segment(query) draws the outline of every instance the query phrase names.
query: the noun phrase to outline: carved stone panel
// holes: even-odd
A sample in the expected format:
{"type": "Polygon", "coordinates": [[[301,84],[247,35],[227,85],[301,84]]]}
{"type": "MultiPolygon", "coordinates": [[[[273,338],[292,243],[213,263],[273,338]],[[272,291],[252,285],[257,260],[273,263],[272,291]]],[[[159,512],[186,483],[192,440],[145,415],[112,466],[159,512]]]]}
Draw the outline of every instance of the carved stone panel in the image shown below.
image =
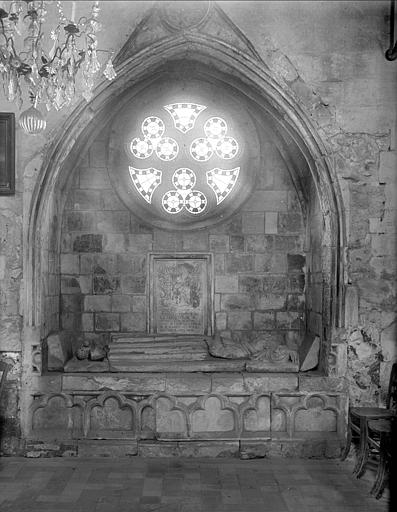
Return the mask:
{"type": "Polygon", "coordinates": [[[84,413],[84,431],[85,437],[110,439],[115,438],[132,438],[136,437],[137,417],[136,410],[137,406],[135,401],[127,399],[125,396],[113,391],[109,390],[99,396],[88,401],[84,413]]]}
{"type": "Polygon", "coordinates": [[[156,429],[158,437],[175,438],[183,438],[187,437],[187,415],[183,408],[176,406],[176,400],[171,397],[161,396],[156,400],[156,429]]]}
{"type": "Polygon", "coordinates": [[[253,395],[242,408],[242,413],[243,431],[245,435],[250,434],[256,434],[266,432],[270,432],[270,422],[271,418],[270,409],[270,396],[260,395],[262,396],[257,396],[253,395]]]}
{"type": "Polygon", "coordinates": [[[212,334],[213,315],[212,310],[212,297],[213,291],[211,254],[150,254],[150,288],[149,305],[150,309],[149,316],[150,332],[160,334],[191,334],[208,335],[212,334]]]}
{"type": "Polygon", "coordinates": [[[237,406],[224,396],[220,395],[209,395],[200,397],[191,407],[192,412],[191,419],[192,437],[204,437],[202,438],[229,436],[234,437],[238,435],[239,427],[237,419],[238,415],[237,410],[237,406]]]}
{"type": "Polygon", "coordinates": [[[75,401],[69,394],[59,393],[51,393],[33,401],[31,409],[31,423],[30,436],[33,438],[46,440],[59,438],[64,439],[69,439],[81,433],[83,402],[76,398],[75,401]]]}

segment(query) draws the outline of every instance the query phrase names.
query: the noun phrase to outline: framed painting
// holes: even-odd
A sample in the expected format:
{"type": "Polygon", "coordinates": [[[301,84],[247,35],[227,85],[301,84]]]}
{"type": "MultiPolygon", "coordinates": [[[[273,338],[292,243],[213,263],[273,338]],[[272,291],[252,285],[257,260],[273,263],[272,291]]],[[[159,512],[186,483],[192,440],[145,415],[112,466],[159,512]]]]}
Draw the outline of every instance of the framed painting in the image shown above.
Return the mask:
{"type": "Polygon", "coordinates": [[[149,270],[150,282],[149,311],[149,332],[155,334],[211,335],[213,331],[213,317],[212,298],[213,294],[212,263],[210,254],[181,254],[175,253],[171,255],[163,254],[150,254],[149,260],[150,266],[149,270]]]}
{"type": "Polygon", "coordinates": [[[0,195],[11,195],[15,193],[15,117],[14,113],[0,113],[0,195]]]}

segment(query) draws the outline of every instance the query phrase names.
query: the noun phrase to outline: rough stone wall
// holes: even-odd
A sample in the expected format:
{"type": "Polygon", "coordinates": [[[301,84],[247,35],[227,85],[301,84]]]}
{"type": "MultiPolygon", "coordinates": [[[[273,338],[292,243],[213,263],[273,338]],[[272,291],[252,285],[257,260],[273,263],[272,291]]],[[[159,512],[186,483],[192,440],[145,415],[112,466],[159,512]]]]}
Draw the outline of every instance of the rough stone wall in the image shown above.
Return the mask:
{"type": "MultiPolygon", "coordinates": [[[[252,43],[270,70],[285,88],[295,93],[296,100],[312,120],[327,148],[327,155],[336,170],[335,181],[342,191],[347,234],[345,281],[348,293],[346,323],[341,331],[334,334],[332,358],[344,360],[343,352],[349,346],[348,373],[351,395],[356,402],[373,403],[381,398],[379,383],[385,388],[391,363],[396,357],[396,315],[394,311],[396,274],[396,112],[395,92],[397,81],[395,63],[384,60],[384,51],[388,45],[388,1],[350,1],[320,2],[313,7],[313,2],[249,2],[220,2],[221,6],[252,43]]],[[[30,369],[31,345],[37,343],[37,335],[32,342],[28,306],[24,298],[22,267],[22,232],[26,233],[29,220],[29,203],[38,174],[55,133],[70,113],[71,109],[56,113],[49,113],[46,133],[33,139],[17,128],[16,181],[16,196],[0,198],[0,352],[2,357],[10,357],[15,367],[21,356],[21,336],[25,347],[24,364],[30,369]]],[[[101,2],[105,29],[101,34],[101,46],[119,49],[150,7],[150,2],[101,2]]],[[[19,387],[19,381],[8,378],[5,396],[1,400],[1,417],[13,421],[18,417],[18,401],[9,400],[11,386],[19,387]]],[[[0,96],[0,107],[4,112],[17,110],[0,96]]],[[[21,396],[27,394],[32,381],[27,373],[25,388],[21,396]]],[[[343,373],[343,368],[334,372],[343,373]]]]}
{"type": "Polygon", "coordinates": [[[391,141],[388,134],[364,133],[350,133],[333,137],[332,142],[337,154],[336,163],[342,182],[349,192],[349,202],[347,212],[349,218],[348,249],[348,282],[351,289],[346,301],[346,331],[344,335],[348,350],[348,376],[351,382],[351,396],[356,403],[370,403],[374,400],[384,399],[391,362],[397,357],[396,349],[397,341],[395,308],[396,300],[396,211],[396,171],[397,167],[396,152],[391,147],[391,141]],[[383,396],[380,392],[383,383],[383,396]]]}
{"type": "Polygon", "coordinates": [[[304,277],[305,256],[303,252],[304,227],[300,206],[286,167],[274,145],[267,143],[264,150],[262,166],[255,191],[240,212],[222,224],[192,232],[172,232],[146,226],[125,208],[110,185],[106,155],[107,140],[97,140],[88,151],[87,157],[76,173],[67,201],[62,223],[61,254],[61,327],[78,341],[80,333],[89,338],[111,332],[145,332],[147,325],[147,252],[212,252],[214,257],[215,283],[215,330],[238,339],[251,340],[263,332],[279,332],[291,342],[296,340],[304,324],[304,277]]]}
{"type": "MultiPolygon", "coordinates": [[[[22,174],[16,165],[16,175],[15,184],[16,192],[14,196],[0,196],[0,360],[10,365],[11,369],[8,374],[0,400],[0,453],[16,453],[19,448],[19,440],[21,435],[20,422],[20,405],[19,396],[21,384],[21,346],[22,324],[23,320],[22,313],[21,294],[23,279],[22,215],[22,205],[23,191],[22,174]]],[[[2,111],[11,111],[3,106],[2,111]]]]}

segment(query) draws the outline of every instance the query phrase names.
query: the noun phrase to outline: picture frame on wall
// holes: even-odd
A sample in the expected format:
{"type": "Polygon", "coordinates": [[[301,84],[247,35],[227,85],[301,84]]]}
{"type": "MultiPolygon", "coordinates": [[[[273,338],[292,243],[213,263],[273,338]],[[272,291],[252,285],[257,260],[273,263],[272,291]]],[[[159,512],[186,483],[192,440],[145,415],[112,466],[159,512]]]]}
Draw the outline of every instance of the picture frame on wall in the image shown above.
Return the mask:
{"type": "Polygon", "coordinates": [[[15,194],[15,113],[0,113],[0,195],[11,195],[15,194]]]}

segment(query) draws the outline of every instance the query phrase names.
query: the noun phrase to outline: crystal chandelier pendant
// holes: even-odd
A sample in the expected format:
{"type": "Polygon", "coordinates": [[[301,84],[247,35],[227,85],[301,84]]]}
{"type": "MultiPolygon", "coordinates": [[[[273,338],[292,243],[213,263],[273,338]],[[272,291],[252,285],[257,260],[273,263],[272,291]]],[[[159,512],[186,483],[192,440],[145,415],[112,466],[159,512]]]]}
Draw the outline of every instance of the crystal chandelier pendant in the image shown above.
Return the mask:
{"type": "Polygon", "coordinates": [[[110,58],[109,58],[108,62],[107,60],[106,66],[103,72],[104,76],[110,81],[114,79],[116,77],[116,73],[114,69],[113,64],[110,58]]]}
{"type": "MultiPolygon", "coordinates": [[[[17,103],[20,109],[24,99],[28,96],[34,105],[21,114],[20,124],[27,133],[38,133],[45,128],[45,121],[37,106],[43,103],[48,111],[52,109],[57,111],[71,104],[77,96],[83,96],[87,102],[91,100],[96,82],[102,71],[106,79],[113,80],[116,76],[111,59],[112,51],[99,48],[97,34],[103,27],[98,19],[100,10],[99,1],[94,1],[89,14],[78,17],[77,12],[78,2],[65,2],[71,7],[70,18],[65,15],[63,1],[47,2],[43,0],[31,1],[9,1],[9,8],[5,6],[6,2],[1,2],[0,13],[0,77],[7,100],[17,103]],[[58,19],[55,27],[48,27],[48,35],[46,28],[47,4],[51,9],[55,3],[58,19]],[[50,47],[45,49],[43,43],[50,39],[50,47]]],[[[80,6],[86,2],[79,2],[80,6]]]]}
{"type": "Polygon", "coordinates": [[[32,105],[30,108],[21,113],[19,120],[20,125],[26,133],[31,135],[35,135],[39,134],[45,130],[46,126],[46,121],[40,111],[32,105]]]}

